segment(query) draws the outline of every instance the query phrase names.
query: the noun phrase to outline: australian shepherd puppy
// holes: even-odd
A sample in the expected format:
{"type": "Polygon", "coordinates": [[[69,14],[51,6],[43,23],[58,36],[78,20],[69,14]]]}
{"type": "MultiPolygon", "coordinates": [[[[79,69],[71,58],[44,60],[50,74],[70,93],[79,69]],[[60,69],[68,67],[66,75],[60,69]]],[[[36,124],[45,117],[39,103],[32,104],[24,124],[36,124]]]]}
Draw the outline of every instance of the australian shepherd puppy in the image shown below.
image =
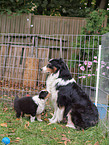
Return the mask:
{"type": "Polygon", "coordinates": [[[46,88],[49,93],[50,91],[51,96],[51,100],[53,104],[54,110],[54,114],[52,118],[48,120],[52,123],[60,122],[61,121],[66,117],[68,118],[67,125],[69,127],[75,128],[78,129],[86,129],[92,126],[95,126],[98,122],[98,112],[97,108],[93,103],[85,92],[77,85],[75,80],[72,77],[67,66],[64,61],[60,58],[61,59],[51,59],[48,64],[48,65],[43,67],[42,69],[43,73],[48,72],[48,77],[46,81],[46,88]]]}
{"type": "Polygon", "coordinates": [[[19,117],[20,119],[21,113],[23,117],[25,113],[26,114],[30,114],[31,116],[30,118],[31,122],[34,122],[35,118],[35,116],[37,116],[37,120],[39,121],[43,121],[41,119],[41,114],[44,110],[45,108],[45,104],[49,95],[48,91],[43,90],[41,91],[40,91],[39,95],[36,95],[32,97],[30,96],[26,97],[28,96],[20,98],[19,99],[17,95],[14,101],[14,108],[16,112],[16,116],[18,119],[19,117]]]}

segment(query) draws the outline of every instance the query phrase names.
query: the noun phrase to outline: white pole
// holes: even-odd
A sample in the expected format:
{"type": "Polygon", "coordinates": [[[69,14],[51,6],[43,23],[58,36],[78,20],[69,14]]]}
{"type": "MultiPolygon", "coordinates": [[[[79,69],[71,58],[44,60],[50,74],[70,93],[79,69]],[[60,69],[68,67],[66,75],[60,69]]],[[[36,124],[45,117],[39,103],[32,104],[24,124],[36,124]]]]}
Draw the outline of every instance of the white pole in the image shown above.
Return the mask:
{"type": "Polygon", "coordinates": [[[99,82],[100,68],[101,54],[101,45],[99,45],[99,49],[98,60],[98,64],[97,73],[97,77],[96,90],[95,103],[96,107],[97,106],[98,98],[98,94],[99,82]]]}
{"type": "Polygon", "coordinates": [[[62,38],[60,36],[60,58],[62,58],[62,38]]]}

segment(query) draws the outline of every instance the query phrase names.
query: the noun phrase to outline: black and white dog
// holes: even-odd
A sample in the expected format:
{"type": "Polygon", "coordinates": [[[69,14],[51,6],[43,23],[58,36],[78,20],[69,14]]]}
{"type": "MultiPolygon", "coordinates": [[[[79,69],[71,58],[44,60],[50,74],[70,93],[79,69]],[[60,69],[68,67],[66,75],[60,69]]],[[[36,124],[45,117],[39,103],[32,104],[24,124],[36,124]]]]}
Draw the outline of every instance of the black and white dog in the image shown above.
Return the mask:
{"type": "Polygon", "coordinates": [[[43,90],[38,94],[40,95],[36,95],[32,97],[31,96],[27,97],[18,98],[18,97],[17,95],[14,101],[14,108],[16,112],[16,117],[19,118],[20,118],[22,112],[22,116],[24,116],[24,114],[30,114],[31,116],[30,120],[32,121],[30,122],[34,122],[35,118],[35,116],[37,116],[37,120],[39,121],[43,121],[41,119],[41,114],[44,110],[45,108],[45,104],[49,95],[48,91],[43,90]]]}
{"type": "Polygon", "coordinates": [[[62,121],[64,117],[68,116],[67,126],[70,127],[78,129],[86,129],[97,124],[98,122],[98,112],[97,108],[85,93],[76,83],[76,82],[72,77],[67,66],[64,61],[60,58],[61,59],[51,59],[48,64],[48,65],[43,67],[42,70],[44,73],[47,72],[49,73],[48,77],[46,81],[46,87],[47,91],[51,94],[51,100],[53,104],[54,108],[54,114],[52,118],[48,120],[52,123],[54,123],[62,121]]]}

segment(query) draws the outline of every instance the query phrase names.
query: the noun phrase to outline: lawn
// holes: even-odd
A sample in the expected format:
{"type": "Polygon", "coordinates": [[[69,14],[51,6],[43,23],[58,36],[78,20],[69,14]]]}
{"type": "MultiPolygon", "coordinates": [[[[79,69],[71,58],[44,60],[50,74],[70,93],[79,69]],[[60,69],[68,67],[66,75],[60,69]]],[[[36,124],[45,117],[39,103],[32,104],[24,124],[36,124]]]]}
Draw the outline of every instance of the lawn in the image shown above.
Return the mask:
{"type": "MultiPolygon", "coordinates": [[[[48,119],[46,118],[52,117],[52,109],[48,106],[47,105],[46,110],[42,115],[43,122],[39,122],[36,120],[35,122],[31,123],[28,116],[25,116],[23,119],[17,120],[16,121],[15,112],[12,107],[7,106],[5,102],[5,104],[0,102],[0,140],[4,137],[9,137],[11,141],[10,144],[11,145],[16,145],[14,144],[21,145],[109,145],[109,138],[106,137],[105,134],[102,133],[103,129],[104,128],[100,125],[87,129],[89,130],[84,130],[78,131],[71,128],[66,127],[65,124],[49,124],[48,119]]],[[[0,144],[2,144],[2,142],[0,141],[0,144]]]]}

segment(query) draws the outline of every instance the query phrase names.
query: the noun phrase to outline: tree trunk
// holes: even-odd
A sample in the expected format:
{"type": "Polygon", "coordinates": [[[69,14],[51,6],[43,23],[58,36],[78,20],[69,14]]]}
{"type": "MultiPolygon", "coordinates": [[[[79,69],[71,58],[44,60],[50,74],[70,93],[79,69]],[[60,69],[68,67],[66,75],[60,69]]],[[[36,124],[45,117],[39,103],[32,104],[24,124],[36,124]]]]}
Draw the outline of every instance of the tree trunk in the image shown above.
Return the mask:
{"type": "Polygon", "coordinates": [[[107,9],[108,5],[108,0],[96,0],[96,4],[95,9],[97,8],[102,9],[107,9]]]}

